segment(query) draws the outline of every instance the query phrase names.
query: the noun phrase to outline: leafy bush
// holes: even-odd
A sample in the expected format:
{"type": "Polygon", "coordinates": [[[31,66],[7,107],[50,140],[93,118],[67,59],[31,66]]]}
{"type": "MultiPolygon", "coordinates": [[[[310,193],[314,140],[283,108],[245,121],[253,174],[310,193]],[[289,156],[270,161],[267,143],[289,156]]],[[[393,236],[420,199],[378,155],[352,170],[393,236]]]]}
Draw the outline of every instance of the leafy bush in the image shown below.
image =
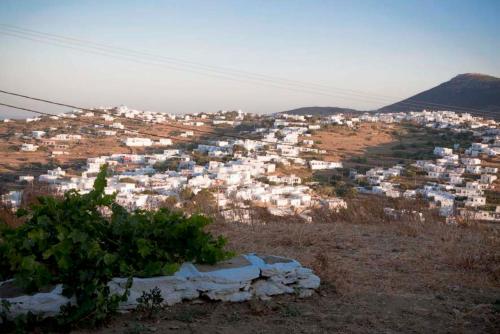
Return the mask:
{"type": "Polygon", "coordinates": [[[340,182],[336,185],[335,190],[335,194],[339,197],[352,197],[356,195],[356,189],[349,185],[344,182],[340,182]]]}
{"type": "Polygon", "coordinates": [[[0,240],[0,281],[6,280],[8,278],[12,276],[12,273],[10,269],[10,265],[9,260],[7,256],[7,249],[1,239],[0,240]]]}
{"type": "Polygon", "coordinates": [[[114,277],[150,276],[170,274],[177,270],[180,263],[187,261],[212,264],[231,255],[223,249],[226,240],[221,237],[216,238],[202,229],[212,221],[198,214],[188,217],[180,213],[173,213],[168,210],[128,212],[115,202],[115,195],[105,195],[106,179],[106,167],[102,168],[94,184],[94,189],[87,194],[81,195],[74,191],[69,191],[60,199],[48,196],[39,198],[40,204],[34,205],[26,215],[26,224],[14,229],[4,228],[0,231],[0,269],[11,267],[6,272],[13,276],[17,284],[28,292],[34,292],[50,285],[63,283],[63,295],[76,297],[76,306],[64,307],[64,323],[75,323],[85,318],[86,324],[100,322],[117,309],[119,302],[127,296],[111,295],[107,283],[114,277]]]}

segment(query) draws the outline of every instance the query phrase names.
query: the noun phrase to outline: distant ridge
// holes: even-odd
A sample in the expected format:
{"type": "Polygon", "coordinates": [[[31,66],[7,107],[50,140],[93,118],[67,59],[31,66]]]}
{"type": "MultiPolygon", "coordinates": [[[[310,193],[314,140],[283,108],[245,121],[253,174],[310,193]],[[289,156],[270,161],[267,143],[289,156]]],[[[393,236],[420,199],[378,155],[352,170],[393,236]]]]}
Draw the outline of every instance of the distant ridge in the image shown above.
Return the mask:
{"type": "MultiPolygon", "coordinates": [[[[448,110],[462,113],[466,112],[476,116],[482,116],[487,118],[500,119],[500,78],[488,75],[476,73],[467,73],[458,75],[450,80],[430,89],[398,102],[388,105],[377,110],[374,112],[400,112],[428,110],[448,110]]],[[[364,112],[355,109],[336,107],[304,107],[281,112],[282,113],[297,115],[305,115],[326,116],[339,113],[350,114],[360,114],[364,112]]]]}
{"type": "Polygon", "coordinates": [[[474,73],[461,74],[435,87],[393,104],[383,107],[377,111],[382,112],[420,111],[424,109],[436,110],[436,109],[460,112],[467,112],[477,116],[481,116],[489,118],[500,119],[500,78],[482,74],[474,73]]]}
{"type": "Polygon", "coordinates": [[[314,106],[316,107],[304,107],[286,111],[280,113],[295,115],[307,115],[322,116],[326,116],[339,113],[352,114],[359,114],[364,112],[353,109],[336,107],[320,107],[314,106]]]}

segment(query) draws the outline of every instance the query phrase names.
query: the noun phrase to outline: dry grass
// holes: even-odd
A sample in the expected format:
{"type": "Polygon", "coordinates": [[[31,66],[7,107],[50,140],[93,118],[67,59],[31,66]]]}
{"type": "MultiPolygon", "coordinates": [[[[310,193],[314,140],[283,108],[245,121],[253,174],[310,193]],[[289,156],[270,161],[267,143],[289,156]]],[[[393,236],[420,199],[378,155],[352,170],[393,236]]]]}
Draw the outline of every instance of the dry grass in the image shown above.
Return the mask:
{"type": "MultiPolygon", "coordinates": [[[[108,328],[101,328],[100,333],[121,333],[139,325],[145,330],[188,333],[198,332],[211,333],[328,333],[332,332],[357,333],[389,332],[400,333],[414,332],[461,333],[497,332],[500,328],[500,316],[493,303],[500,298],[499,256],[500,252],[499,228],[472,223],[452,226],[431,219],[436,213],[432,211],[424,211],[425,222],[417,221],[409,216],[394,220],[382,215],[386,200],[373,198],[371,203],[362,197],[357,203],[351,202],[349,211],[338,213],[318,212],[315,223],[305,223],[291,217],[275,219],[259,210],[254,214],[265,218],[265,223],[254,220],[248,224],[227,223],[219,219],[209,227],[213,233],[225,235],[229,241],[228,247],[238,253],[252,252],[279,255],[298,259],[303,265],[313,268],[322,280],[322,286],[316,295],[307,299],[300,299],[296,296],[276,297],[266,302],[255,300],[242,304],[219,303],[186,303],[167,308],[155,322],[137,323],[132,314],[114,319],[108,328]]],[[[423,209],[418,202],[392,201],[391,206],[403,209],[423,209]]]]}
{"type": "MultiPolygon", "coordinates": [[[[287,219],[269,220],[265,223],[236,224],[218,221],[209,227],[212,232],[225,235],[229,240],[229,248],[239,253],[252,252],[272,254],[295,258],[306,266],[313,268],[322,279],[322,286],[316,295],[307,299],[299,299],[295,296],[276,297],[266,302],[255,300],[242,304],[219,303],[186,303],[168,308],[153,322],[137,322],[131,314],[113,320],[108,328],[101,328],[100,333],[121,333],[140,326],[144,330],[187,333],[199,332],[210,333],[328,333],[332,332],[355,333],[391,332],[396,333],[418,332],[455,333],[497,333],[500,328],[500,317],[493,304],[500,298],[499,258],[500,250],[499,231],[493,227],[475,224],[452,226],[436,221],[417,222],[411,219],[379,219],[382,205],[375,200],[372,207],[352,206],[352,212],[331,214],[324,213],[321,221],[309,224],[287,219]],[[369,220],[369,211],[374,211],[374,216],[369,220]]],[[[413,207],[418,204],[400,202],[391,204],[402,207],[413,207]]],[[[427,218],[434,215],[433,211],[424,213],[427,218]]]]}
{"type": "Polygon", "coordinates": [[[324,149],[337,152],[331,154],[326,158],[329,160],[337,160],[345,155],[350,156],[363,155],[368,147],[388,144],[393,142],[396,140],[391,132],[394,127],[393,125],[388,125],[380,124],[380,126],[374,127],[370,124],[361,124],[358,129],[354,130],[346,127],[335,127],[328,129],[318,131],[310,138],[316,142],[319,142],[318,147],[324,149]],[[349,140],[345,140],[347,136],[349,140]]]}

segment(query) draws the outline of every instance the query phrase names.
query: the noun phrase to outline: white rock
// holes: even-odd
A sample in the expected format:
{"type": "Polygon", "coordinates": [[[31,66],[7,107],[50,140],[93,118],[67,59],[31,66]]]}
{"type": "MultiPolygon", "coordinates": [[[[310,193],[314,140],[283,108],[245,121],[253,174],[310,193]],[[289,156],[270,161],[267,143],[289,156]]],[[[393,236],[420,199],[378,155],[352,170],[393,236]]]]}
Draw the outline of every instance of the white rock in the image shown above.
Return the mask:
{"type": "Polygon", "coordinates": [[[241,302],[249,300],[253,297],[252,296],[251,292],[247,291],[242,291],[226,294],[222,293],[219,291],[210,291],[210,292],[203,294],[205,295],[212,300],[216,300],[234,302],[241,302]]]}
{"type": "Polygon", "coordinates": [[[290,287],[280,283],[269,280],[264,280],[260,279],[253,283],[251,288],[257,297],[270,296],[287,293],[293,293],[294,289],[290,287]]]}
{"type": "Polygon", "coordinates": [[[260,276],[260,270],[243,256],[240,256],[230,260],[222,262],[214,266],[214,270],[206,271],[199,270],[195,265],[188,263],[183,264],[180,269],[175,275],[177,277],[181,277],[190,280],[196,278],[201,278],[212,281],[219,282],[242,282],[252,280],[260,276]]]}
{"type": "Polygon", "coordinates": [[[293,286],[304,289],[317,289],[320,285],[320,279],[317,275],[312,274],[308,277],[303,279],[298,280],[298,282],[293,286]]]}
{"type": "Polygon", "coordinates": [[[312,289],[301,289],[300,288],[298,297],[301,298],[307,298],[312,296],[314,292],[314,290],[312,289]]]}
{"type": "Polygon", "coordinates": [[[65,305],[69,303],[74,304],[76,300],[70,299],[62,295],[62,285],[57,285],[52,291],[45,293],[38,293],[31,295],[26,295],[10,298],[2,298],[0,301],[4,300],[10,303],[10,311],[8,315],[8,319],[12,319],[19,315],[26,314],[30,312],[43,318],[55,316],[59,314],[61,306],[65,305]]]}
{"type": "Polygon", "coordinates": [[[274,260],[270,263],[266,263],[266,261],[260,257],[254,254],[249,254],[244,256],[254,265],[258,267],[261,271],[261,275],[265,277],[271,277],[277,275],[285,275],[292,272],[296,269],[301,267],[300,263],[294,260],[280,257],[271,256],[267,258],[274,260]]]}

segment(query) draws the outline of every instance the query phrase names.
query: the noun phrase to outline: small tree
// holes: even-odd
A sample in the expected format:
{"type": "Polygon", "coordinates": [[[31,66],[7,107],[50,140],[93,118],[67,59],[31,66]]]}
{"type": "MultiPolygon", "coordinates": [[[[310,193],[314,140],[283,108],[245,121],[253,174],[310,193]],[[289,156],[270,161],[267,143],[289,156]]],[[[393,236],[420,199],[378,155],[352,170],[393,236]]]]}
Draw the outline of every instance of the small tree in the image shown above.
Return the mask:
{"type": "Polygon", "coordinates": [[[69,191],[61,198],[45,196],[39,198],[40,203],[23,212],[27,222],[15,229],[3,227],[0,231],[0,267],[3,279],[13,277],[17,285],[29,292],[36,292],[47,286],[62,283],[64,296],[76,298],[76,305],[62,308],[61,324],[74,324],[85,320],[85,324],[96,324],[117,310],[120,301],[126,299],[126,295],[113,295],[107,284],[114,277],[147,277],[172,274],[182,262],[187,261],[212,264],[231,255],[223,249],[226,240],[221,237],[215,238],[203,228],[212,222],[209,218],[199,215],[186,216],[180,213],[162,209],[155,211],[140,210],[130,213],[115,202],[115,195],[105,195],[106,179],[106,167],[104,165],[96,179],[92,192],[82,195],[75,191],[69,191]],[[104,215],[106,211],[112,216],[104,215]]]}

